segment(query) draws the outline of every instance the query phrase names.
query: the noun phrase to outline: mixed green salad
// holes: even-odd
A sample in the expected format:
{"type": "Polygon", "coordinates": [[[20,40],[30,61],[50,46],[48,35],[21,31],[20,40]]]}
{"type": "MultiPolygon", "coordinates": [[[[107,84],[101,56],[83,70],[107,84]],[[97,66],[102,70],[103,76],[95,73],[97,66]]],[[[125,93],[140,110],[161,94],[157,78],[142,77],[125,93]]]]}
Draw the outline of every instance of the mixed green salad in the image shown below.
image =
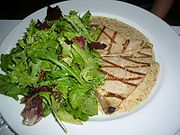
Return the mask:
{"type": "Polygon", "coordinates": [[[101,31],[97,28],[90,28],[90,20],[91,14],[88,10],[82,17],[75,11],[70,11],[68,15],[63,15],[59,7],[53,7],[48,6],[47,11],[47,15],[43,21],[37,20],[32,20],[27,29],[22,39],[19,39],[15,47],[11,50],[9,54],[1,54],[1,61],[0,66],[4,73],[0,74],[0,94],[6,95],[18,100],[20,99],[21,103],[25,104],[25,108],[22,110],[23,124],[30,126],[35,124],[41,120],[42,118],[52,114],[65,131],[67,132],[61,121],[63,121],[78,124],[88,120],[90,116],[97,115],[98,113],[98,103],[94,94],[97,88],[103,84],[105,77],[100,71],[102,64],[100,60],[100,55],[96,49],[101,49],[106,45],[95,42],[101,31]]]}

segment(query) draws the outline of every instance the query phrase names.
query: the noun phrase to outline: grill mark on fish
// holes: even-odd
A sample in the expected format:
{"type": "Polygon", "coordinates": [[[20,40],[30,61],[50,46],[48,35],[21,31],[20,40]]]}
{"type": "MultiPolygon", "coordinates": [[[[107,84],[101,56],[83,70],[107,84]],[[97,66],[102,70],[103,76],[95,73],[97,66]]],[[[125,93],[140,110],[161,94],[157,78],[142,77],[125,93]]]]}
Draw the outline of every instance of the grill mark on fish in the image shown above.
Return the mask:
{"type": "Polygon", "coordinates": [[[152,55],[151,55],[144,53],[143,53],[139,51],[140,52],[136,52],[141,55],[143,56],[141,57],[135,57],[138,58],[152,58],[152,55]]]}
{"type": "MultiPolygon", "coordinates": [[[[115,39],[113,38],[112,38],[113,36],[111,37],[108,33],[105,32],[105,28],[106,28],[106,26],[103,27],[104,28],[104,30],[101,32],[106,35],[110,40],[111,41],[111,45],[112,43],[116,43],[115,39]],[[105,28],[104,27],[105,27],[105,28]]],[[[117,34],[117,31],[114,31],[113,35],[116,35],[117,34]]]]}
{"type": "Polygon", "coordinates": [[[129,38],[128,41],[127,39],[123,45],[122,43],[123,47],[121,54],[122,53],[127,49],[127,48],[130,42],[129,38]]]}
{"type": "Polygon", "coordinates": [[[119,99],[123,100],[127,99],[125,98],[127,97],[117,94],[107,91],[105,95],[103,96],[108,97],[115,97],[119,99]]]}
{"type": "Polygon", "coordinates": [[[131,59],[130,57],[122,56],[122,58],[128,61],[129,61],[139,64],[146,64],[149,68],[150,64],[151,63],[142,62],[131,59]]]}
{"type": "Polygon", "coordinates": [[[152,49],[152,47],[146,43],[142,48],[143,49],[152,49]]]}
{"type": "MultiPolygon", "coordinates": [[[[120,68],[125,70],[131,73],[139,75],[145,75],[147,74],[143,73],[131,70],[121,66],[109,61],[102,58],[102,60],[114,66],[113,68],[120,68]]],[[[110,67],[109,66],[109,68],[110,68],[110,67]]],[[[111,68],[112,68],[112,67],[111,66],[111,68]]]]}
{"type": "MultiPolygon", "coordinates": [[[[134,80],[138,80],[144,78],[142,77],[134,77],[130,78],[118,78],[121,79],[127,82],[127,81],[134,80]]],[[[113,80],[111,81],[115,80],[113,81],[119,81],[115,78],[106,78],[106,80],[113,80]]]]}
{"type": "Polygon", "coordinates": [[[143,55],[145,56],[140,56],[136,57],[138,56],[128,57],[131,58],[138,58],[136,59],[141,58],[152,58],[148,56],[143,55]]]}
{"type": "Polygon", "coordinates": [[[91,28],[96,27],[98,27],[98,25],[96,24],[90,24],[90,26],[91,28]]]}
{"type": "Polygon", "coordinates": [[[102,34],[103,34],[105,29],[106,29],[106,26],[103,25],[103,29],[102,27],[101,32],[95,41],[96,43],[100,38],[102,34]]]}
{"type": "Polygon", "coordinates": [[[152,58],[152,56],[148,54],[146,54],[140,53],[142,54],[138,53],[143,56],[137,56],[131,55],[127,56],[123,56],[123,54],[109,54],[111,55],[107,54],[100,57],[119,57],[132,58],[152,58]]]}
{"type": "MultiPolygon", "coordinates": [[[[129,68],[134,69],[132,68],[136,69],[134,68],[140,68],[149,67],[146,65],[140,65],[136,66],[124,66],[123,69],[128,69],[129,68]]],[[[102,66],[102,68],[118,68],[120,66],[110,65],[106,65],[102,66]]]]}
{"type": "Polygon", "coordinates": [[[149,67],[146,65],[139,65],[137,66],[124,66],[124,68],[127,68],[125,69],[130,68],[140,68],[149,67]]]}
{"type": "Polygon", "coordinates": [[[117,34],[117,32],[116,30],[113,34],[112,39],[110,36],[110,41],[111,41],[109,45],[109,47],[107,51],[107,54],[110,54],[113,42],[116,43],[115,39],[117,34]]]}
{"type": "Polygon", "coordinates": [[[102,68],[119,68],[119,66],[109,65],[106,65],[102,66],[102,68]]]}
{"type": "Polygon", "coordinates": [[[137,87],[137,84],[132,83],[128,83],[130,82],[124,80],[124,78],[119,78],[110,73],[107,72],[103,70],[101,70],[104,74],[109,76],[115,79],[111,81],[113,81],[116,80],[128,85],[132,86],[137,87]]]}
{"type": "Polygon", "coordinates": [[[143,39],[140,45],[141,48],[143,48],[144,41],[143,39]]]}
{"type": "Polygon", "coordinates": [[[144,78],[142,77],[134,77],[130,78],[124,78],[124,81],[137,80],[144,78]]]}

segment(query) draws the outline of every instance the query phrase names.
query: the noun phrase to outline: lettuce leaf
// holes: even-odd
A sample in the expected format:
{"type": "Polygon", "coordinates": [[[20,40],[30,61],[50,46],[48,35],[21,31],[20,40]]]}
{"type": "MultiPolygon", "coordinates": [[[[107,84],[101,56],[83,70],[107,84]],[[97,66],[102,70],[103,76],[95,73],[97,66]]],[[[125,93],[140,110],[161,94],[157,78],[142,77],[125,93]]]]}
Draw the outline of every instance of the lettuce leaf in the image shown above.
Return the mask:
{"type": "MultiPolygon", "coordinates": [[[[13,48],[9,54],[1,54],[1,61],[0,66],[4,74],[0,74],[0,94],[6,95],[18,100],[18,94],[23,96],[22,102],[26,104],[25,108],[29,107],[24,116],[28,115],[29,110],[33,109],[33,106],[29,105],[33,100],[38,99],[42,100],[43,116],[45,117],[51,113],[65,130],[60,120],[72,123],[81,124],[89,119],[89,117],[98,114],[98,107],[97,100],[94,94],[98,86],[103,85],[105,76],[100,71],[101,66],[100,55],[96,50],[88,48],[88,44],[94,43],[100,33],[100,29],[90,28],[90,20],[91,14],[88,10],[82,17],[76,12],[72,11],[67,15],[63,15],[55,19],[50,19],[46,18],[43,23],[38,20],[31,20],[26,32],[22,38],[18,40],[15,48],[13,48]],[[61,102],[56,99],[56,95],[61,95],[62,97],[61,102]],[[50,91],[45,90],[46,86],[52,88],[50,91]],[[38,91],[33,94],[33,89],[38,91]],[[41,87],[43,89],[36,90],[41,87]],[[43,26],[38,27],[40,25],[47,25],[43,26]],[[41,76],[43,72],[43,77],[41,76]]],[[[25,118],[31,118],[30,116],[25,118]]]]}

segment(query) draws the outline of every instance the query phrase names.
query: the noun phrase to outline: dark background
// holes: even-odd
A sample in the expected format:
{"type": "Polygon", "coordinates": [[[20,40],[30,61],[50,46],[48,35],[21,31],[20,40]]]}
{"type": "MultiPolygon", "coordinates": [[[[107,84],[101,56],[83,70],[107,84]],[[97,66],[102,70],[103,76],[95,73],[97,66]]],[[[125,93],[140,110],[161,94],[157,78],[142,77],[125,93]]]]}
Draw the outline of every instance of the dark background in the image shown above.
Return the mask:
{"type": "MultiPolygon", "coordinates": [[[[4,0],[4,2],[1,1],[0,8],[0,19],[21,19],[25,18],[25,17],[39,9],[44,7],[50,4],[56,3],[64,0],[4,0]]],[[[172,25],[180,25],[180,0],[175,0],[175,1],[168,14],[164,20],[169,24],[172,25]]]]}

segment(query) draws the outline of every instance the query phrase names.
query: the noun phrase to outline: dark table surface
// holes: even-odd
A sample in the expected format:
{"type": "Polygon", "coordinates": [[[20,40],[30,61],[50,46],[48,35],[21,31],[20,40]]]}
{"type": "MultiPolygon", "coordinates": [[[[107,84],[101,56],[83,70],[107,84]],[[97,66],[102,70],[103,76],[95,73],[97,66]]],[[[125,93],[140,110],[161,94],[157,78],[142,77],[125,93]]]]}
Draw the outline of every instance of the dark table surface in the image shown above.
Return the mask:
{"type": "MultiPolygon", "coordinates": [[[[44,7],[48,4],[51,4],[59,2],[65,0],[5,0],[2,2],[1,0],[0,15],[0,19],[21,19],[25,18],[25,17],[39,9],[44,7]]],[[[164,20],[165,21],[170,25],[180,25],[180,0],[175,0],[175,1],[168,14],[164,20]]]]}

